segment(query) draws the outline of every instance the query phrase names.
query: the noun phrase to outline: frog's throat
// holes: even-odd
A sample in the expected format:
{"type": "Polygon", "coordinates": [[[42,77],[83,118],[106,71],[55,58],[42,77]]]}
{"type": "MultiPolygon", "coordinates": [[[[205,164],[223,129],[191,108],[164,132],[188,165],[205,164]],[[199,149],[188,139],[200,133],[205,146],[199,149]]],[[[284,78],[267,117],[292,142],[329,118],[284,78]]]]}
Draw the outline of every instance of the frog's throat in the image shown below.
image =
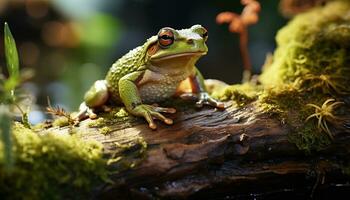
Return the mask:
{"type": "Polygon", "coordinates": [[[161,57],[153,58],[152,59],[152,60],[157,61],[166,60],[180,57],[197,56],[199,57],[203,55],[205,55],[208,53],[205,51],[201,51],[203,52],[187,52],[175,54],[162,56],[161,57]]]}

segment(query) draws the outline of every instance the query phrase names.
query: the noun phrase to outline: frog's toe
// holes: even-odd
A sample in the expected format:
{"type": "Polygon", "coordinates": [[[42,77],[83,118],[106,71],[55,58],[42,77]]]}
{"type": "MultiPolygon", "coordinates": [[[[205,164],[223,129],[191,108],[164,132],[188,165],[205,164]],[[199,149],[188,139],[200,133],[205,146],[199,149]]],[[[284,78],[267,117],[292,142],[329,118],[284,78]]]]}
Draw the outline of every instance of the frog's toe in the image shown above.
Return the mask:
{"type": "Polygon", "coordinates": [[[79,110],[78,113],[73,115],[72,117],[74,121],[78,121],[78,122],[89,117],[88,114],[89,107],[84,103],[86,102],[84,102],[79,106],[79,110]]]}
{"type": "Polygon", "coordinates": [[[152,129],[156,129],[158,127],[157,126],[154,121],[154,119],[156,119],[160,120],[169,125],[173,124],[173,120],[162,115],[161,112],[168,113],[174,113],[177,111],[173,108],[169,108],[159,107],[148,105],[139,105],[132,111],[135,115],[144,117],[148,123],[150,128],[152,129]]]}
{"type": "Polygon", "coordinates": [[[222,102],[216,100],[210,97],[207,99],[208,104],[214,107],[223,109],[224,107],[225,109],[225,104],[222,102]]]}
{"type": "Polygon", "coordinates": [[[203,93],[198,96],[200,96],[198,101],[196,102],[196,106],[198,107],[202,107],[204,105],[208,105],[218,108],[225,108],[225,104],[222,102],[216,100],[210,96],[206,93],[203,93]]]}
{"type": "Polygon", "coordinates": [[[150,128],[152,129],[156,129],[157,127],[157,125],[156,125],[150,112],[148,109],[144,109],[142,108],[139,113],[140,113],[140,116],[143,116],[148,123],[150,128]]]}
{"type": "Polygon", "coordinates": [[[176,113],[176,109],[175,108],[171,108],[159,107],[154,107],[154,111],[156,112],[160,112],[173,114],[176,113]]]}
{"type": "Polygon", "coordinates": [[[184,100],[195,101],[199,100],[198,99],[198,95],[193,93],[184,93],[179,96],[179,97],[184,100]]]}
{"type": "Polygon", "coordinates": [[[86,113],[90,119],[96,119],[97,118],[97,114],[92,110],[94,109],[88,108],[86,112],[86,113]]]}
{"type": "Polygon", "coordinates": [[[201,99],[196,102],[196,107],[200,108],[203,107],[203,104],[206,104],[206,100],[205,99],[201,99]]]}
{"type": "Polygon", "coordinates": [[[167,118],[158,112],[151,112],[152,117],[153,117],[160,120],[169,125],[173,124],[173,120],[169,118],[167,118]]]}
{"type": "Polygon", "coordinates": [[[216,105],[217,108],[224,109],[225,107],[225,103],[221,102],[218,102],[216,105]]]}
{"type": "Polygon", "coordinates": [[[90,115],[89,113],[89,118],[92,119],[96,119],[97,118],[97,114],[93,113],[91,113],[90,115]]]}

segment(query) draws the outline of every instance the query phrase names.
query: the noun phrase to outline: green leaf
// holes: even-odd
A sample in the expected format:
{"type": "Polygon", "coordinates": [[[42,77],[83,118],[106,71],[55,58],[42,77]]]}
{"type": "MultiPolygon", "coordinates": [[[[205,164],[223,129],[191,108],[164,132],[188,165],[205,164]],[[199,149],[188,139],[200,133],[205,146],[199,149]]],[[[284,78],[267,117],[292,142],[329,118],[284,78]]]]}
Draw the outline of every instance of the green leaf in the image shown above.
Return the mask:
{"type": "Polygon", "coordinates": [[[4,105],[0,105],[0,131],[1,141],[3,144],[4,148],[4,152],[5,163],[5,167],[9,169],[10,168],[13,166],[12,146],[11,121],[11,115],[8,106],[4,105]]]}
{"type": "Polygon", "coordinates": [[[9,74],[9,78],[6,82],[5,85],[5,89],[9,91],[14,90],[17,85],[19,82],[19,63],[18,54],[15,41],[13,37],[9,27],[7,23],[5,23],[4,30],[4,39],[5,55],[7,66],[7,67],[9,74]]]}

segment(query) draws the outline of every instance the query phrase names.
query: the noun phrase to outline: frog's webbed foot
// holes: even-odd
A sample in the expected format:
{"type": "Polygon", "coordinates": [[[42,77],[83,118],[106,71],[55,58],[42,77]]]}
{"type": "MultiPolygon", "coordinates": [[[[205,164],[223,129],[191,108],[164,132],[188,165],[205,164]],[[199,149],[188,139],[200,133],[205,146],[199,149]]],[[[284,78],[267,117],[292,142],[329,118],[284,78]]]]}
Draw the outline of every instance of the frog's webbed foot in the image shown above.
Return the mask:
{"type": "Polygon", "coordinates": [[[222,102],[218,101],[213,98],[206,92],[201,92],[197,94],[195,93],[185,93],[181,95],[180,94],[180,98],[187,100],[191,100],[196,101],[196,105],[197,107],[201,107],[204,105],[209,105],[218,108],[222,109],[225,108],[225,104],[222,102]]]}
{"type": "Polygon", "coordinates": [[[84,101],[79,107],[79,111],[78,114],[77,114],[72,118],[76,121],[80,121],[87,118],[94,119],[95,119],[97,118],[97,114],[93,111],[93,109],[88,107],[84,101]]]}
{"type": "Polygon", "coordinates": [[[161,114],[159,113],[175,113],[177,109],[173,108],[167,108],[150,105],[142,104],[137,106],[131,110],[132,114],[137,115],[135,116],[140,116],[144,117],[149,124],[149,126],[151,129],[155,129],[158,127],[157,126],[154,121],[154,119],[156,119],[160,120],[169,125],[173,124],[173,120],[169,118],[167,118],[161,114]]]}

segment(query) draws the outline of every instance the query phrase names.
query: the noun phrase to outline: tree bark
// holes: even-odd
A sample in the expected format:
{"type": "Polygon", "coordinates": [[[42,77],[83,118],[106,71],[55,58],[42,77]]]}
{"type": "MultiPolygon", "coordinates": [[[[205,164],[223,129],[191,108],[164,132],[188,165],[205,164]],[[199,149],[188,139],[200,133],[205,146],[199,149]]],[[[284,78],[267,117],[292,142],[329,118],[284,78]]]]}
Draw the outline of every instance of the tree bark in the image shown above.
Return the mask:
{"type": "MultiPolygon", "coordinates": [[[[106,184],[96,189],[96,199],[156,199],[161,198],[172,199],[176,198],[205,199],[243,199],[257,197],[277,198],[281,195],[291,195],[295,197],[324,196],[336,190],[339,195],[343,192],[350,193],[349,185],[345,184],[350,178],[343,173],[348,164],[350,134],[348,128],[337,127],[332,129],[335,139],[326,149],[308,154],[301,150],[288,140],[288,136],[293,130],[273,115],[262,113],[255,108],[254,103],[241,108],[230,107],[224,110],[219,110],[207,107],[202,109],[188,108],[168,116],[174,119],[174,125],[168,126],[159,122],[157,131],[150,130],[145,121],[141,119],[122,121],[107,125],[112,131],[106,135],[101,134],[98,128],[88,128],[89,120],[84,120],[77,129],[84,132],[83,139],[95,139],[103,144],[106,158],[114,158],[116,162],[111,162],[109,169],[113,172],[110,177],[114,184],[106,184]],[[144,140],[147,144],[147,148],[141,146],[144,140]]],[[[60,134],[69,130],[59,130],[60,134]]]]}

